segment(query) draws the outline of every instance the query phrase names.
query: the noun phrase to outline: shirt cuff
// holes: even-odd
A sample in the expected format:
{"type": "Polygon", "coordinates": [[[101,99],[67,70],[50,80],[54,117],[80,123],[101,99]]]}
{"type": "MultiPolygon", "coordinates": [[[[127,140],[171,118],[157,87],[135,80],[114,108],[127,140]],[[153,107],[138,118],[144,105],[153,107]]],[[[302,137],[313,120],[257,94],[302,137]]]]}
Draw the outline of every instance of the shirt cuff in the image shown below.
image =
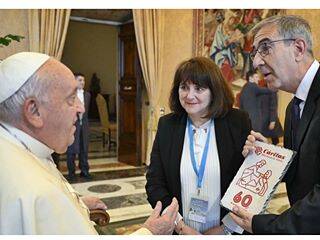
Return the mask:
{"type": "Polygon", "coordinates": [[[139,229],[131,234],[132,235],[153,235],[151,231],[150,232],[147,228],[143,227],[139,229]]]}
{"type": "Polygon", "coordinates": [[[234,232],[239,233],[237,234],[242,234],[244,230],[238,225],[236,224],[230,216],[228,213],[222,220],[223,223],[226,227],[234,232]]]}

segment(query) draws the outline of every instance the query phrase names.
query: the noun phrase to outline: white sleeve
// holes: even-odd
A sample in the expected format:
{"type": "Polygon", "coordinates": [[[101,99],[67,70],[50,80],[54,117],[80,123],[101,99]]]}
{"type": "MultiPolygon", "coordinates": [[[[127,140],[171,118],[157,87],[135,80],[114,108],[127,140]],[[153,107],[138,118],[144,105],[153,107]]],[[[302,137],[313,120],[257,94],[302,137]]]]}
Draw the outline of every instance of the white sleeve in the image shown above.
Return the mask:
{"type": "Polygon", "coordinates": [[[78,235],[83,234],[87,235],[90,234],[97,234],[95,229],[87,214],[84,214],[82,210],[80,205],[75,203],[64,194],[59,194],[57,191],[56,194],[49,194],[37,198],[35,204],[35,217],[37,233],[35,234],[74,234],[78,235]]]}
{"type": "Polygon", "coordinates": [[[150,231],[146,228],[143,227],[139,229],[131,234],[132,235],[153,235],[151,231],[150,231]]]}

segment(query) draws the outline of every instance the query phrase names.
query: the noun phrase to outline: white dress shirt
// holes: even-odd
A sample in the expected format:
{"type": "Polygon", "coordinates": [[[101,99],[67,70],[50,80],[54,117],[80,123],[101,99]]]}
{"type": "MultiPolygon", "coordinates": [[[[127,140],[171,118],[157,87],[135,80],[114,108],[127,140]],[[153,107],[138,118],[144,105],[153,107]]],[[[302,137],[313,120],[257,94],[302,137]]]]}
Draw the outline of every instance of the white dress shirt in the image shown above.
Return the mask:
{"type": "MultiPolygon", "coordinates": [[[[82,104],[83,104],[83,107],[85,107],[84,100],[84,90],[82,89],[78,89],[77,92],[77,96],[82,104]]],[[[82,122],[81,122],[83,115],[83,113],[79,113],[79,119],[81,124],[79,125],[82,125],[82,122]]]]}
{"type": "Polygon", "coordinates": [[[184,223],[202,233],[212,227],[220,225],[220,169],[219,158],[217,149],[216,140],[214,121],[210,125],[211,119],[198,128],[197,128],[192,125],[192,129],[195,130],[194,139],[194,151],[198,168],[200,164],[208,133],[208,129],[211,128],[208,152],[202,187],[200,193],[201,196],[206,196],[208,200],[208,210],[206,223],[201,223],[190,220],[188,216],[189,207],[191,196],[197,193],[197,176],[193,169],[190,156],[188,128],[186,127],[183,149],[180,168],[181,184],[181,192],[183,211],[184,223]]]}
{"type": "Polygon", "coordinates": [[[300,110],[300,118],[301,118],[307,97],[314,78],[318,70],[320,64],[319,63],[317,60],[314,60],[312,64],[309,68],[304,77],[299,85],[295,94],[296,97],[302,100],[303,101],[299,104],[300,110]]]}

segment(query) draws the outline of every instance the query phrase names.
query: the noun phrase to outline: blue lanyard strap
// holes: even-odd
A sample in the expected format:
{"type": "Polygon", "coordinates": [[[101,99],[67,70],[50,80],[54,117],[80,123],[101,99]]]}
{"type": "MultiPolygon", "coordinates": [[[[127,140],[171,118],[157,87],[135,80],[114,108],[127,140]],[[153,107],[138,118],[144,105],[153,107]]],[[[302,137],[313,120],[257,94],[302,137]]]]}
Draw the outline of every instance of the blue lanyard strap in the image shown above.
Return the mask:
{"type": "Polygon", "coordinates": [[[210,122],[210,125],[208,131],[208,133],[204,150],[202,156],[201,163],[198,170],[197,165],[195,158],[194,147],[194,140],[193,136],[194,134],[191,125],[191,121],[188,117],[187,123],[189,139],[189,143],[190,155],[192,163],[193,169],[197,176],[197,183],[198,193],[201,188],[206,164],[208,151],[210,136],[212,119],[210,122]]]}

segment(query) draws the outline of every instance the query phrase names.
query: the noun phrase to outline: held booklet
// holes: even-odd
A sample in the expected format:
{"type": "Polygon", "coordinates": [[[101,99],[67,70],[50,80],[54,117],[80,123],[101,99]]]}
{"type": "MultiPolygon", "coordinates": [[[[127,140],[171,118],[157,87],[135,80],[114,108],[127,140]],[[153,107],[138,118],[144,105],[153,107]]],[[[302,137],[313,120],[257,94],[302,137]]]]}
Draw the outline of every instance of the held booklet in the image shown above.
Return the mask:
{"type": "Polygon", "coordinates": [[[255,145],[255,150],[248,155],[228,188],[224,196],[221,200],[221,205],[231,211],[234,206],[236,205],[245,209],[249,212],[255,214],[263,213],[273,193],[289,167],[295,154],[294,151],[270,144],[267,144],[256,140],[255,145]]]}

